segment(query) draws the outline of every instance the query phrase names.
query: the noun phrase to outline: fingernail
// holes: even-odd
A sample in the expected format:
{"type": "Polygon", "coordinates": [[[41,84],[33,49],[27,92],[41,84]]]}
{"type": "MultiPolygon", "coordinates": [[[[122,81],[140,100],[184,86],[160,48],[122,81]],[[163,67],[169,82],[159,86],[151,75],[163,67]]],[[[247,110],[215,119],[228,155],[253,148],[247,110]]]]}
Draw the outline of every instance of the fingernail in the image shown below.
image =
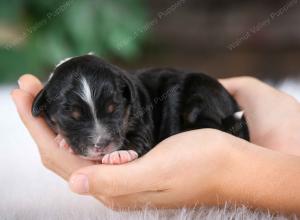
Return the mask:
{"type": "Polygon", "coordinates": [[[18,85],[20,89],[21,87],[21,82],[20,77],[17,82],[18,82],[18,85]]]}
{"type": "Polygon", "coordinates": [[[70,187],[73,192],[81,194],[88,193],[89,189],[89,185],[87,176],[80,174],[78,175],[72,176],[69,183],[70,185],[70,187]]]}

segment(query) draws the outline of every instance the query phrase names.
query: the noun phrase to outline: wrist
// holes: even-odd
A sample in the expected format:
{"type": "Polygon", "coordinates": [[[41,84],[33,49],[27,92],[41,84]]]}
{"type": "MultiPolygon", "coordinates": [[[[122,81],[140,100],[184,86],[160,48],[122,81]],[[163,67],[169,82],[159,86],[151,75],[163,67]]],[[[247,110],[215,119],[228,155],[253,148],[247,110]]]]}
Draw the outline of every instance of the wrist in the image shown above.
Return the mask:
{"type": "Polygon", "coordinates": [[[236,183],[234,179],[238,178],[240,173],[239,169],[240,165],[243,161],[244,156],[247,155],[247,150],[251,144],[248,142],[225,133],[219,133],[218,135],[214,134],[210,137],[207,133],[206,137],[211,140],[214,139],[214,144],[210,147],[212,155],[210,161],[213,163],[209,166],[214,167],[211,174],[210,174],[212,178],[208,178],[207,181],[209,186],[207,190],[207,194],[211,205],[221,205],[231,200],[235,200],[235,194],[232,193],[232,189],[236,183]]]}
{"type": "Polygon", "coordinates": [[[250,193],[246,187],[247,184],[251,185],[256,178],[255,173],[257,169],[262,169],[261,164],[255,161],[256,148],[260,148],[248,142],[238,138],[233,137],[228,139],[226,146],[225,155],[223,163],[218,176],[218,182],[216,186],[217,198],[218,205],[228,203],[236,203],[243,204],[247,205],[248,201],[247,195],[250,193]]]}
{"type": "Polygon", "coordinates": [[[253,144],[237,139],[235,144],[233,144],[230,159],[230,165],[222,171],[219,187],[218,204],[224,204],[227,202],[235,204],[244,205],[254,208],[266,209],[277,212],[296,213],[300,211],[300,191],[298,187],[300,183],[300,162],[299,157],[291,156],[263,148],[253,144]]]}

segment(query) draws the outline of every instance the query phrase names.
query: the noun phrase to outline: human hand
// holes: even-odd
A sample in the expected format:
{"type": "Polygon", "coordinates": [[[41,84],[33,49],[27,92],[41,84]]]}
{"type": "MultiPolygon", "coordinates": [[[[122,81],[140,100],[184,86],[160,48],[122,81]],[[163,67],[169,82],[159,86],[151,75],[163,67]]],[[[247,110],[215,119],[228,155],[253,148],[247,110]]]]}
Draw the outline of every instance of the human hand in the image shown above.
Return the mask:
{"type": "Polygon", "coordinates": [[[220,200],[220,191],[223,191],[223,179],[227,179],[223,175],[231,170],[239,150],[235,148],[242,149],[253,148],[252,144],[248,142],[217,130],[209,129],[201,129],[178,134],[168,138],[160,143],[154,148],[142,157],[130,163],[116,166],[102,165],[96,165],[83,168],[73,173],[69,181],[71,189],[77,193],[85,195],[92,195],[111,208],[139,208],[147,206],[159,208],[194,207],[196,205],[222,205],[224,200],[220,200]]]}
{"type": "Polygon", "coordinates": [[[300,137],[299,133],[300,129],[300,105],[297,100],[285,93],[275,89],[268,85],[254,78],[248,77],[237,77],[239,78],[225,79],[220,81],[230,93],[235,97],[239,104],[245,112],[245,115],[249,126],[251,142],[261,146],[291,154],[300,155],[300,137]]]}

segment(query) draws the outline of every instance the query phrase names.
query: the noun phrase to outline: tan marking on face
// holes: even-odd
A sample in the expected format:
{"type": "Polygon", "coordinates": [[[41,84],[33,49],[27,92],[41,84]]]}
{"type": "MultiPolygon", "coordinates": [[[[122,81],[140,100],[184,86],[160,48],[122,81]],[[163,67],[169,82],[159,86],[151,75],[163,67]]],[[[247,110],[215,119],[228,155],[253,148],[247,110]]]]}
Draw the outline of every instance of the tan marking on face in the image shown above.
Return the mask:
{"type": "Polygon", "coordinates": [[[80,119],[81,115],[80,111],[72,111],[71,114],[72,117],[77,120],[80,119]]]}
{"type": "Polygon", "coordinates": [[[107,112],[110,113],[114,112],[116,107],[114,103],[112,103],[108,105],[106,109],[107,112]]]}

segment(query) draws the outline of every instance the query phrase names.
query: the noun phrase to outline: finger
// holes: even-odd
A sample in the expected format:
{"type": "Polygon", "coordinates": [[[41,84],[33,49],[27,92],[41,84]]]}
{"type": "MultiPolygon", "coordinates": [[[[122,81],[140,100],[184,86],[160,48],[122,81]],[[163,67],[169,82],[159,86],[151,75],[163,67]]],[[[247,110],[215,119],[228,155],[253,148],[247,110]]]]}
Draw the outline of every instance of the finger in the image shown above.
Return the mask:
{"type": "Polygon", "coordinates": [[[57,146],[57,144],[55,141],[55,135],[42,118],[36,118],[32,116],[31,111],[31,107],[33,99],[33,96],[25,91],[19,89],[15,89],[11,94],[16,106],[21,119],[30,133],[34,140],[37,144],[42,158],[43,163],[49,168],[64,178],[68,178],[73,171],[84,166],[91,165],[92,163],[88,161],[79,158],[65,151],[60,150],[57,146]]]}
{"type": "Polygon", "coordinates": [[[51,129],[50,129],[42,118],[37,118],[32,116],[31,111],[31,107],[33,100],[33,96],[25,91],[24,91],[20,89],[16,89],[11,94],[16,107],[22,121],[26,127],[29,131],[36,143],[43,148],[45,146],[54,146],[56,147],[57,145],[55,141],[55,135],[51,129]]]}
{"type": "Polygon", "coordinates": [[[31,115],[31,107],[33,100],[34,99],[32,95],[27,92],[20,89],[16,89],[11,94],[16,107],[21,119],[36,141],[38,141],[38,144],[45,143],[50,143],[54,142],[55,135],[42,118],[37,118],[31,115]]]}
{"type": "Polygon", "coordinates": [[[21,89],[25,91],[35,97],[37,94],[43,87],[42,83],[34,76],[30,74],[25,74],[19,78],[18,83],[21,89]]]}
{"type": "Polygon", "coordinates": [[[254,78],[250,77],[237,77],[233,78],[225,79],[220,79],[220,82],[232,95],[236,95],[242,91],[246,92],[247,93],[252,93],[253,91],[260,92],[260,90],[257,90],[258,88],[263,89],[267,88],[269,86],[254,78]]]}
{"type": "Polygon", "coordinates": [[[237,78],[222,79],[221,78],[220,83],[228,90],[230,94],[234,96],[242,108],[247,109],[253,105],[261,103],[261,99],[267,98],[266,99],[266,100],[274,102],[274,98],[277,99],[278,97],[283,95],[281,92],[257,79],[250,77],[235,77],[237,78]],[[259,99],[256,97],[260,97],[259,99]]]}
{"type": "Polygon", "coordinates": [[[157,168],[152,162],[152,167],[147,161],[147,159],[141,158],[126,164],[118,165],[97,165],[83,168],[73,173],[69,181],[70,187],[74,192],[81,194],[87,194],[109,196],[117,196],[129,194],[139,192],[151,190],[157,190],[156,185],[157,187],[158,183],[162,186],[164,186],[161,182],[161,180],[157,180],[156,173],[157,175],[157,168]]]}

